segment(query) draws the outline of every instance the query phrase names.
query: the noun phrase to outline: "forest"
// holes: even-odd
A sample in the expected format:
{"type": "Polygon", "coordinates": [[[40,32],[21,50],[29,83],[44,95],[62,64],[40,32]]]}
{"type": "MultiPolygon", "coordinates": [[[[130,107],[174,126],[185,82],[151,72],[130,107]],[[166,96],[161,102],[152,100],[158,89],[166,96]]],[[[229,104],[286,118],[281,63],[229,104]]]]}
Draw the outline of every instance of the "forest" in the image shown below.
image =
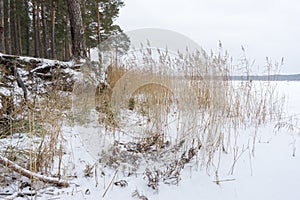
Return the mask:
{"type": "Polygon", "coordinates": [[[72,33],[74,37],[77,31],[81,32],[84,38],[84,44],[87,49],[96,47],[109,36],[122,33],[122,28],[113,22],[118,17],[119,11],[124,5],[123,0],[95,0],[87,1],[71,0],[67,1],[61,0],[0,0],[0,52],[10,54],[62,60],[67,61],[72,58],[72,33]],[[76,5],[80,7],[80,13],[75,13],[72,8],[76,5]],[[73,12],[78,16],[71,15],[73,12]],[[73,16],[74,20],[70,19],[73,16]],[[77,27],[72,28],[73,25],[77,27]]]}

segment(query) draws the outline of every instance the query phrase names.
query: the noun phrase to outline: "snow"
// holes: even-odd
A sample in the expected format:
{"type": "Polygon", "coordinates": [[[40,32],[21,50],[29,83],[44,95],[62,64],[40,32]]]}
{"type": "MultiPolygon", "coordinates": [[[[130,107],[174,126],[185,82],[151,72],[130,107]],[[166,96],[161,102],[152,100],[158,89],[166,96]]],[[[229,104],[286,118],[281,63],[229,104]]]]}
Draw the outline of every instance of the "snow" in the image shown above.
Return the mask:
{"type": "MultiPolygon", "coordinates": [[[[133,199],[132,194],[137,190],[140,195],[144,195],[149,199],[204,199],[208,200],[225,199],[241,199],[245,200],[262,199],[300,199],[300,194],[298,180],[300,177],[300,156],[297,151],[300,147],[298,140],[300,131],[294,131],[284,130],[274,133],[274,124],[269,124],[258,131],[254,154],[252,154],[252,149],[246,148],[239,158],[235,167],[232,176],[230,173],[233,162],[233,152],[229,152],[221,155],[221,161],[219,169],[219,176],[220,184],[215,183],[216,178],[213,169],[205,170],[197,168],[195,163],[185,167],[181,175],[182,180],[176,185],[168,185],[160,182],[158,190],[154,190],[147,186],[147,182],[142,173],[135,176],[127,177],[119,173],[115,181],[123,179],[127,181],[128,186],[123,188],[113,185],[108,190],[103,199],[133,199]]],[[[99,184],[97,187],[94,178],[81,178],[78,183],[77,192],[72,195],[65,194],[59,197],[62,199],[100,199],[111,180],[115,171],[111,169],[104,169],[106,177],[99,177],[99,184]],[[89,191],[86,195],[87,188],[89,191]]],[[[283,82],[278,83],[280,92],[284,93],[288,100],[286,116],[294,116],[297,122],[300,109],[300,96],[296,89],[300,87],[300,82],[283,82]]],[[[92,156],[90,157],[76,138],[73,142],[72,146],[76,149],[74,153],[75,160],[81,158],[90,163],[94,163],[95,161],[92,156]]],[[[241,143],[239,148],[242,149],[245,141],[254,134],[252,130],[246,130],[239,135],[241,143]]]]}
{"type": "Polygon", "coordinates": [[[43,65],[39,67],[42,68],[46,66],[50,66],[49,65],[53,66],[57,64],[57,65],[66,66],[70,67],[74,65],[74,62],[73,61],[65,62],[60,61],[56,60],[53,60],[41,58],[37,58],[22,56],[18,57],[19,60],[23,60],[27,62],[29,62],[33,60],[37,62],[41,62],[43,65]]]}
{"type": "MultiPolygon", "coordinates": [[[[9,56],[16,57],[18,61],[19,60],[22,60],[26,62],[30,62],[34,61],[35,62],[39,62],[43,64],[44,65],[49,65],[54,66],[56,64],[64,66],[66,66],[70,67],[74,65],[74,61],[62,62],[62,61],[46,59],[44,58],[37,58],[25,56],[19,56],[4,54],[0,53],[0,57],[5,56],[9,56]]],[[[40,67],[42,67],[41,65],[40,67]]]]}
{"type": "MultiPolygon", "coordinates": [[[[226,153],[221,151],[215,158],[214,165],[207,168],[200,168],[195,159],[190,163],[187,164],[181,172],[181,181],[177,184],[173,185],[160,182],[156,191],[147,186],[147,181],[142,171],[138,171],[129,177],[121,168],[115,169],[104,166],[98,162],[97,158],[90,152],[84,137],[81,137],[80,128],[87,130],[91,133],[97,133],[104,130],[103,127],[98,127],[94,124],[90,127],[73,127],[65,123],[62,129],[63,136],[66,140],[65,153],[62,165],[67,170],[69,175],[75,175],[78,177],[69,180],[70,186],[67,188],[59,188],[52,187],[48,188],[47,192],[41,194],[37,199],[51,199],[55,198],[62,199],[140,199],[132,195],[137,191],[141,197],[142,194],[150,200],[161,200],[170,199],[174,200],[189,199],[221,200],[225,199],[236,200],[264,200],[268,199],[277,200],[285,199],[296,200],[300,199],[299,181],[300,177],[300,145],[299,138],[300,130],[297,126],[300,115],[300,94],[298,91],[300,86],[300,82],[277,82],[279,93],[286,96],[287,102],[282,121],[286,122],[290,122],[294,124],[293,129],[284,128],[279,130],[275,129],[276,122],[269,123],[257,130],[251,128],[243,129],[239,133],[236,149],[238,155],[238,159],[233,168],[234,160],[234,148],[230,151],[226,153]],[[94,166],[90,176],[86,176],[84,171],[87,166],[94,166]],[[114,182],[124,180],[129,184],[124,187],[114,185],[114,182]],[[256,133],[255,147],[251,142],[256,133]],[[218,177],[216,177],[215,171],[218,171],[218,177]]],[[[0,144],[5,144],[5,140],[1,139],[0,144]]],[[[26,199],[19,197],[15,199],[26,199]]],[[[95,141],[90,142],[91,146],[95,141]]],[[[132,120],[137,120],[133,116],[132,120]]]]}
{"type": "Polygon", "coordinates": [[[0,94],[2,94],[4,96],[8,96],[12,93],[11,92],[8,88],[2,87],[0,89],[0,94]]]}

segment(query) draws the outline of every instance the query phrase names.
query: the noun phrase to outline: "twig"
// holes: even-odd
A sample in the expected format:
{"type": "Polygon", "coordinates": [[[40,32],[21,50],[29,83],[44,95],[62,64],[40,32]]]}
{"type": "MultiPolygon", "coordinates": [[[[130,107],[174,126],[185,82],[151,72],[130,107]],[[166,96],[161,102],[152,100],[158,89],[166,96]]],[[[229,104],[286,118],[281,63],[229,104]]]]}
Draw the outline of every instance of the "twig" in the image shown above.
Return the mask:
{"type": "Polygon", "coordinates": [[[1,164],[9,168],[23,176],[24,176],[30,179],[34,178],[40,181],[52,184],[63,187],[68,187],[69,185],[69,183],[58,179],[57,178],[49,177],[35,173],[24,168],[15,163],[14,163],[1,155],[0,156],[0,164],[1,164]]]}
{"type": "Polygon", "coordinates": [[[9,192],[5,193],[7,192],[0,192],[0,196],[8,196],[14,194],[14,193],[9,192]]]}
{"type": "Polygon", "coordinates": [[[223,179],[225,180],[220,180],[212,181],[218,184],[222,182],[224,182],[235,181],[237,179],[223,179]]]}
{"type": "Polygon", "coordinates": [[[99,164],[95,163],[95,169],[94,167],[95,171],[95,175],[96,187],[97,187],[99,183],[98,180],[98,173],[97,168],[98,170],[98,165],[99,164]]]}
{"type": "Polygon", "coordinates": [[[117,174],[118,170],[118,168],[115,172],[113,177],[111,181],[105,191],[102,196],[102,198],[104,198],[108,190],[112,184],[114,179],[115,179],[115,178],[117,174]]]}
{"type": "Polygon", "coordinates": [[[20,192],[16,192],[14,193],[0,194],[0,196],[5,196],[3,195],[7,196],[3,199],[8,200],[12,200],[18,197],[31,196],[37,195],[36,194],[35,192],[31,193],[25,192],[27,193],[20,192]]]}

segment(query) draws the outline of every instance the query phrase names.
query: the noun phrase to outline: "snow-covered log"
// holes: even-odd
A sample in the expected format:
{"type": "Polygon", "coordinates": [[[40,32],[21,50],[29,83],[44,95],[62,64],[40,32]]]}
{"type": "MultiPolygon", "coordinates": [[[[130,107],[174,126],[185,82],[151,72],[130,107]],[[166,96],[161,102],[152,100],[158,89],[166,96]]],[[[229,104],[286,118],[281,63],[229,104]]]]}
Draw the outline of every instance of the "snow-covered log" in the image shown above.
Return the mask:
{"type": "Polygon", "coordinates": [[[63,62],[55,60],[9,55],[0,53],[0,129],[7,126],[7,123],[14,108],[24,104],[26,101],[34,99],[37,96],[49,95],[53,91],[66,91],[71,92],[73,88],[73,85],[80,72],[78,72],[82,64],[76,64],[72,61],[68,62],[63,62]]]}
{"type": "Polygon", "coordinates": [[[28,70],[33,70],[37,68],[41,70],[41,69],[45,68],[62,68],[66,69],[67,68],[78,69],[80,65],[74,65],[74,62],[70,61],[71,62],[64,62],[56,60],[45,59],[41,58],[28,57],[11,55],[5,54],[0,53],[0,64],[4,64],[5,65],[9,64],[13,62],[17,62],[21,68],[31,68],[28,70]]]}
{"type": "Polygon", "coordinates": [[[22,89],[25,100],[32,91],[44,91],[43,87],[50,86],[58,82],[65,90],[71,90],[74,82],[74,75],[77,74],[81,64],[75,65],[73,61],[68,62],[64,62],[55,60],[44,59],[38,58],[17,56],[4,54],[0,54],[0,92],[1,96],[6,96],[2,90],[9,88],[13,88],[17,85],[18,87],[22,89]]]}
{"type": "Polygon", "coordinates": [[[1,155],[0,156],[0,164],[1,164],[7,167],[15,172],[19,173],[21,175],[26,177],[30,179],[34,179],[47,183],[54,184],[58,186],[64,187],[68,187],[69,185],[69,183],[65,181],[57,179],[58,178],[49,177],[35,173],[24,168],[9,160],[1,155]]]}

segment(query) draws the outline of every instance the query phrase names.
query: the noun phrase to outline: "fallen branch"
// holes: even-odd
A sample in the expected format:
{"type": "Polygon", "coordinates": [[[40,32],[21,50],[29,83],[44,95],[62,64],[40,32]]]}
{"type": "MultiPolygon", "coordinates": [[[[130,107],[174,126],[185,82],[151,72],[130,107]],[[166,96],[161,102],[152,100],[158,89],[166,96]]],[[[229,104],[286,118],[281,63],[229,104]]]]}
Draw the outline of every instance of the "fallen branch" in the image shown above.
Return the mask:
{"type": "Polygon", "coordinates": [[[20,76],[20,75],[16,66],[17,65],[14,61],[14,65],[12,66],[12,70],[15,77],[17,81],[18,86],[21,88],[22,88],[24,95],[24,99],[27,100],[27,89],[23,81],[20,76]]]}
{"type": "Polygon", "coordinates": [[[0,164],[1,164],[18,173],[21,175],[26,177],[30,179],[34,179],[47,183],[54,184],[58,186],[64,187],[68,187],[69,185],[69,183],[65,181],[57,179],[58,178],[49,177],[35,173],[24,168],[9,160],[1,155],[0,156],[0,164]]]}
{"type": "Polygon", "coordinates": [[[237,180],[235,179],[225,179],[223,180],[219,180],[213,181],[214,183],[219,184],[222,182],[228,182],[237,180]]]}
{"type": "Polygon", "coordinates": [[[16,192],[14,193],[0,194],[0,196],[7,196],[3,199],[8,200],[12,200],[18,197],[31,196],[33,196],[37,194],[34,192],[28,193],[30,192],[25,193],[21,192],[16,192]]]}
{"type": "Polygon", "coordinates": [[[115,172],[113,177],[111,181],[105,191],[102,196],[102,198],[104,198],[108,190],[112,184],[117,174],[118,170],[118,168],[115,172]]]}

